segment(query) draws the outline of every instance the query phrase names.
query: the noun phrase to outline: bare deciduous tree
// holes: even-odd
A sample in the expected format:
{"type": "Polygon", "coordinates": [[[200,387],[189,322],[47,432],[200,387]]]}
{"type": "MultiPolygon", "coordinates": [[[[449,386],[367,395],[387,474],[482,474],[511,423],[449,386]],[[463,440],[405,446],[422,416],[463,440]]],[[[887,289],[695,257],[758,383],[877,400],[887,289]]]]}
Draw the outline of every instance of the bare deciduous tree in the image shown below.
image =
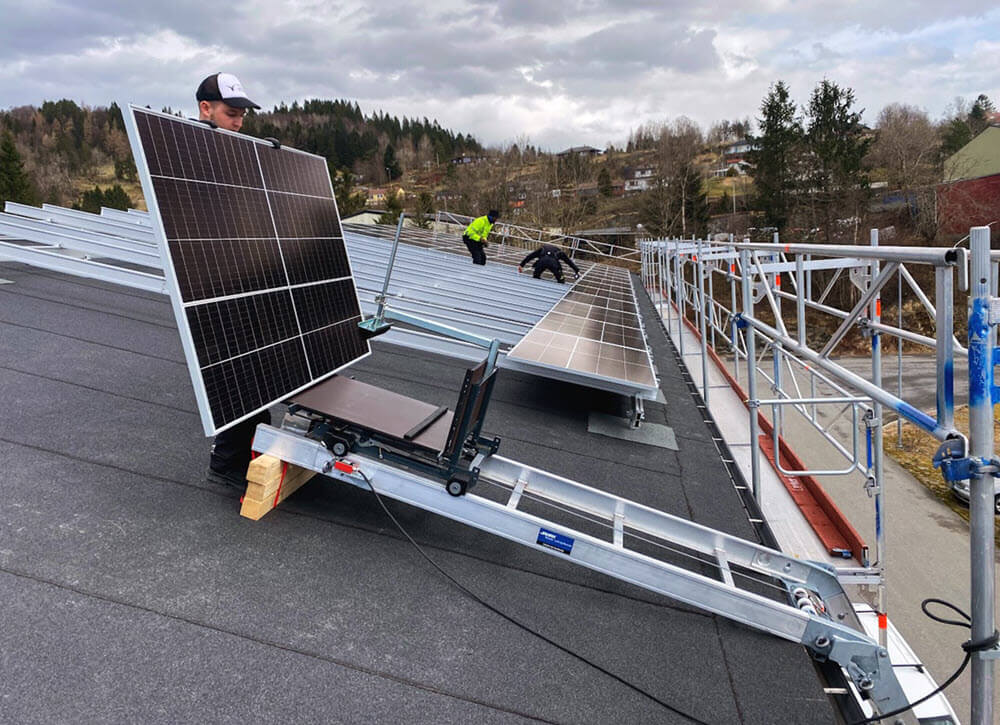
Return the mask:
{"type": "Polygon", "coordinates": [[[935,222],[933,185],[941,180],[941,148],[940,135],[925,112],[913,106],[893,103],[883,108],[877,119],[877,136],[869,154],[870,164],[885,169],[889,188],[900,191],[906,205],[911,223],[916,231],[929,239],[936,237],[937,227],[935,222]]]}

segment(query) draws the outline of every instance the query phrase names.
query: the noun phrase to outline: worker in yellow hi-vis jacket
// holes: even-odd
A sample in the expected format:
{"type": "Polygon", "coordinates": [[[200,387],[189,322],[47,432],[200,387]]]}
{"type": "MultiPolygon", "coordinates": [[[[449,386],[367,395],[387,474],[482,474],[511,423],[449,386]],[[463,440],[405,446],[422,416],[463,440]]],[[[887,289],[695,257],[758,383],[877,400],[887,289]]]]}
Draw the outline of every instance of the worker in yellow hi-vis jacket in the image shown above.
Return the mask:
{"type": "Polygon", "coordinates": [[[474,264],[486,265],[486,258],[484,249],[488,244],[487,237],[493,225],[499,217],[499,212],[495,209],[489,211],[486,215],[474,219],[466,228],[463,235],[463,240],[471,255],[474,264]]]}

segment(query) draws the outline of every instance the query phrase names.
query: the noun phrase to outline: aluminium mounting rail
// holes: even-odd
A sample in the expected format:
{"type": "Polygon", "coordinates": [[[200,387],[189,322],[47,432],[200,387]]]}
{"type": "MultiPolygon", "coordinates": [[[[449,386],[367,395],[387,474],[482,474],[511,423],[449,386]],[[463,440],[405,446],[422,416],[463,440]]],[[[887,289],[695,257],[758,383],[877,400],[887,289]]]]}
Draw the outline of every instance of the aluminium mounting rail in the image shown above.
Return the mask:
{"type": "Polygon", "coordinates": [[[473,493],[451,496],[440,482],[357,453],[340,459],[322,444],[293,429],[280,429],[262,424],[257,427],[252,449],[287,462],[408,504],[507,539],[805,646],[816,659],[835,662],[881,714],[908,705],[885,649],[863,632],[835,571],[825,566],[801,560],[777,551],[505,458],[479,454],[471,465],[479,470],[480,486],[500,487],[507,500],[502,503],[473,493]],[[609,536],[602,539],[528,513],[519,507],[529,499],[605,526],[609,536]],[[758,590],[763,579],[779,581],[782,598],[772,599],[740,586],[746,578],[758,590]],[[675,561],[694,562],[689,568],[648,555],[628,546],[639,541],[645,550],[663,551],[675,561]]]}

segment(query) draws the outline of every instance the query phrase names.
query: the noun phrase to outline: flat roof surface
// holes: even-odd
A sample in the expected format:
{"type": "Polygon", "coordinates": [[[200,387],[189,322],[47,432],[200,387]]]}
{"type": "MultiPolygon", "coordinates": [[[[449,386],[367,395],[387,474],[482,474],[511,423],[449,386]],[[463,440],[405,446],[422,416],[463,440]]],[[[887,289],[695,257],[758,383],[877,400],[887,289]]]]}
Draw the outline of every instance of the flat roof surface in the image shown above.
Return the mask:
{"type": "MultiPolygon", "coordinates": [[[[19,723],[232,721],[361,722],[686,722],[682,718],[514,626],[461,595],[427,565],[390,524],[369,493],[336,482],[314,480],[258,523],[239,517],[238,492],[205,479],[210,441],[203,437],[177,331],[166,298],[6,263],[0,276],[15,283],[0,286],[0,395],[5,402],[0,442],[6,469],[0,481],[0,599],[5,603],[0,633],[0,719],[19,723]]],[[[703,721],[714,723],[830,723],[836,718],[803,648],[430,514],[389,502],[404,526],[443,568],[501,610],[703,721]]],[[[503,437],[500,453],[732,533],[753,537],[747,517],[660,329],[647,325],[667,404],[646,402],[647,421],[674,427],[679,451],[587,433],[591,410],[624,417],[626,400],[610,394],[501,369],[485,431],[503,437]]],[[[359,379],[438,405],[454,405],[464,368],[455,360],[375,342],[373,356],[351,370],[359,379]]],[[[647,299],[639,299],[648,320],[653,318],[647,299]]]]}

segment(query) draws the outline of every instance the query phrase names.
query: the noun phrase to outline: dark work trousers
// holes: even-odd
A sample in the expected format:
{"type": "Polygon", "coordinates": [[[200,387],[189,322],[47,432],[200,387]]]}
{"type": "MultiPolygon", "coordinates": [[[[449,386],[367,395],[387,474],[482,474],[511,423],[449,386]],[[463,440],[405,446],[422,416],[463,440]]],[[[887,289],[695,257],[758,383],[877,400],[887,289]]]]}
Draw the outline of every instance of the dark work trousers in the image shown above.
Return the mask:
{"type": "Polygon", "coordinates": [[[469,251],[472,257],[473,263],[479,265],[486,265],[486,257],[483,243],[472,239],[466,235],[463,235],[463,240],[469,251]]]}
{"type": "Polygon", "coordinates": [[[561,264],[557,259],[543,255],[534,263],[533,270],[533,278],[539,279],[545,270],[551,271],[557,282],[564,283],[564,279],[561,264]]]}
{"type": "Polygon", "coordinates": [[[232,473],[244,478],[251,459],[251,445],[258,423],[272,424],[271,413],[266,410],[259,414],[239,423],[220,433],[216,436],[212,450],[210,466],[213,471],[222,474],[232,473]]]}

